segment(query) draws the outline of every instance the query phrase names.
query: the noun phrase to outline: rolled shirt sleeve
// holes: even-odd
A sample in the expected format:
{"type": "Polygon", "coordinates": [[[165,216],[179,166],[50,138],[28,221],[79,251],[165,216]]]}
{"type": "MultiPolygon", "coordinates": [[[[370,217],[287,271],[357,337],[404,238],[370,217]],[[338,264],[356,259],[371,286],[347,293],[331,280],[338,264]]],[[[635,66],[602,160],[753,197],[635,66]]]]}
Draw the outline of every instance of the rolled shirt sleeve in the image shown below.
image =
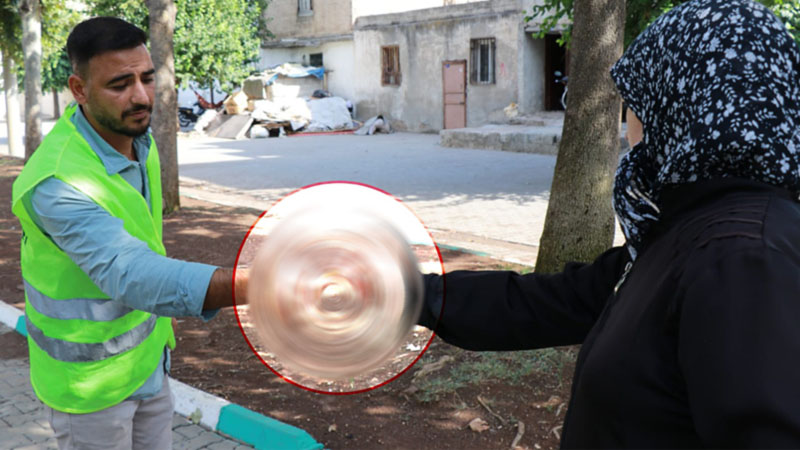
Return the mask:
{"type": "Polygon", "coordinates": [[[132,236],[125,230],[121,219],[114,217],[78,190],[58,179],[48,178],[38,185],[31,195],[29,205],[34,221],[90,278],[98,287],[112,299],[135,309],[170,317],[193,316],[208,320],[214,316],[216,311],[203,312],[203,305],[212,274],[218,268],[211,265],[177,260],[160,255],[149,248],[146,243],[132,236]]]}

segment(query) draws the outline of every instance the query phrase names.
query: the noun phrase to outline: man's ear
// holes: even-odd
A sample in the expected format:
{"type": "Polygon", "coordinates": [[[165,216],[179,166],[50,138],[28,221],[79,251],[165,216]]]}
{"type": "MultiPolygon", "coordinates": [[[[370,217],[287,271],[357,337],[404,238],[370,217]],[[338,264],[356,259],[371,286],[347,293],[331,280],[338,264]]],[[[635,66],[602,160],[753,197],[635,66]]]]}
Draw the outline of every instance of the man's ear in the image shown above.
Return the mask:
{"type": "Polygon", "coordinates": [[[71,74],[68,80],[68,85],[73,96],[78,104],[83,105],[87,102],[87,93],[86,80],[75,74],[71,74]]]}

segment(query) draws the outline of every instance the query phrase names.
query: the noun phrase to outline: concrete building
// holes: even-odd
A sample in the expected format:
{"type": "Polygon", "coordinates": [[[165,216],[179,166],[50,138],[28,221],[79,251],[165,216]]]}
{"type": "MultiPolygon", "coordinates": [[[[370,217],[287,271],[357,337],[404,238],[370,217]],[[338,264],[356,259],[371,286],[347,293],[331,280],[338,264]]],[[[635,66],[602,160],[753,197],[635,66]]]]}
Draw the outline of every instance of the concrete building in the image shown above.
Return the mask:
{"type": "Polygon", "coordinates": [[[537,25],[525,25],[523,10],[531,7],[531,0],[272,0],[267,11],[269,26],[276,39],[263,43],[262,66],[267,67],[286,62],[295,62],[326,67],[326,84],[329,91],[354,102],[360,120],[379,114],[387,116],[396,129],[420,132],[479,125],[507,120],[503,109],[514,103],[521,114],[557,108],[560,95],[552,74],[556,69],[565,72],[565,52],[555,44],[555,37],[534,40],[531,36],[537,25]]]}
{"type": "Polygon", "coordinates": [[[354,81],[358,63],[354,54],[354,22],[361,16],[394,13],[453,4],[474,2],[479,0],[277,0],[272,0],[266,12],[269,28],[276,38],[263,43],[261,55],[261,69],[288,62],[292,62],[325,67],[327,72],[326,83],[328,90],[339,96],[351,99],[356,97],[356,85],[354,81]]]}
{"type": "Polygon", "coordinates": [[[261,67],[265,68],[288,62],[293,62],[326,67],[327,89],[339,96],[350,99],[355,96],[355,86],[352,82],[354,76],[355,64],[353,49],[353,17],[352,0],[271,0],[266,12],[269,28],[276,38],[263,43],[261,54],[261,67]]]}

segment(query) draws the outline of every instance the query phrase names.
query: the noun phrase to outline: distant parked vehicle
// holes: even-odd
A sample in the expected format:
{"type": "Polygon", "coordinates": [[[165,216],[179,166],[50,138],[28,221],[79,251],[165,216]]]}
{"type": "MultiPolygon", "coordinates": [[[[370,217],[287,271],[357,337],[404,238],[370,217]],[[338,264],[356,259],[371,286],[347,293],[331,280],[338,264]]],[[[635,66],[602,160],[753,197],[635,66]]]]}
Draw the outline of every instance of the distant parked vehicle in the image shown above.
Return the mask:
{"type": "Polygon", "coordinates": [[[197,121],[199,117],[205,110],[200,104],[200,102],[196,102],[192,107],[178,107],[178,115],[179,123],[181,128],[187,128],[197,121]]]}

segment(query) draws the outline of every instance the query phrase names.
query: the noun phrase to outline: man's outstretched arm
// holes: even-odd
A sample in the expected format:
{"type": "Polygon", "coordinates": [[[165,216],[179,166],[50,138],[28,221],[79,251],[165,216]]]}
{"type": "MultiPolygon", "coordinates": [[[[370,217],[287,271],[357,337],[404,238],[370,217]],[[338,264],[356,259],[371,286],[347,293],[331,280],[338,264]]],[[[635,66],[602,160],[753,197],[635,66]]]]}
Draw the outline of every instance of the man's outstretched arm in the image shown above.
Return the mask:
{"type": "Polygon", "coordinates": [[[236,279],[233,278],[233,269],[228,269],[218,268],[213,274],[211,278],[203,307],[204,311],[216,310],[222,308],[234,305],[234,300],[236,304],[242,304],[247,303],[247,284],[249,277],[249,272],[245,269],[240,269],[236,271],[236,279]],[[235,299],[233,295],[234,284],[235,284],[235,299]]]}

